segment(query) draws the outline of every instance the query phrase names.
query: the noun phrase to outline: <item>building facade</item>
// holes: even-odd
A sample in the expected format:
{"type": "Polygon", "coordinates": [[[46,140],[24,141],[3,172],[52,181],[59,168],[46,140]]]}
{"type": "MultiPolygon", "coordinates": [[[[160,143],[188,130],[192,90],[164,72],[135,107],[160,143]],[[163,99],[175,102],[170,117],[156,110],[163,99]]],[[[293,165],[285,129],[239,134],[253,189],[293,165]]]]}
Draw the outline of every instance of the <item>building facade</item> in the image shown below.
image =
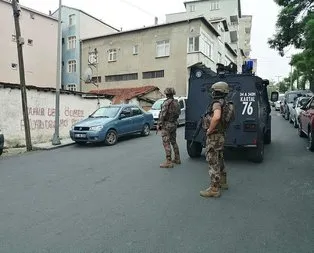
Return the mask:
{"type": "MultiPolygon", "coordinates": [[[[80,84],[80,80],[82,76],[81,72],[80,59],[80,40],[93,36],[99,36],[111,33],[118,32],[118,30],[111,26],[96,18],[81,10],[74,8],[66,6],[62,6],[61,16],[62,22],[62,88],[67,90],[80,91],[81,89],[80,84]]],[[[58,10],[51,15],[58,19],[59,12],[58,10]]]]}
{"type": "MultiPolygon", "coordinates": [[[[56,87],[56,73],[57,69],[56,65],[57,61],[57,31],[58,23],[56,18],[47,15],[26,7],[20,5],[20,18],[21,36],[24,40],[23,51],[26,84],[41,87],[56,87]]],[[[11,1],[0,0],[0,13],[1,33],[0,46],[1,50],[0,65],[0,81],[7,83],[20,83],[18,58],[16,40],[16,34],[12,6],[11,1]]]]}
{"type": "MultiPolygon", "coordinates": [[[[166,22],[172,22],[184,19],[188,19],[203,16],[208,20],[214,20],[222,18],[226,20],[229,28],[225,37],[225,42],[229,44],[238,55],[237,61],[238,71],[241,71],[243,62],[246,58],[243,51],[241,47],[244,43],[242,34],[240,34],[241,24],[247,22],[248,20],[247,18],[245,22],[240,22],[242,17],[241,10],[241,4],[240,0],[192,0],[184,2],[186,10],[185,12],[166,14],[166,22]]],[[[252,20],[252,15],[250,20],[252,20]]]]}
{"type": "Polygon", "coordinates": [[[250,58],[251,48],[251,38],[252,20],[252,16],[250,15],[242,15],[241,19],[240,17],[239,36],[240,40],[239,41],[239,45],[243,52],[246,58],[250,58]]]}
{"type": "Polygon", "coordinates": [[[156,86],[162,91],[169,86],[175,87],[177,94],[183,96],[187,94],[187,86],[189,75],[189,67],[198,63],[202,63],[216,72],[216,63],[219,61],[225,61],[226,56],[231,58],[231,61],[236,62],[236,54],[228,45],[222,44],[223,50],[219,53],[218,49],[219,47],[218,37],[222,35],[204,17],[198,18],[157,25],[88,39],[82,40],[81,45],[81,65],[84,72],[90,67],[89,63],[95,63],[96,68],[92,67],[93,70],[91,78],[92,82],[88,83],[81,81],[82,91],[89,91],[96,88],[94,84],[98,85],[100,89],[111,88],[127,88],[151,85],[156,86]],[[97,53],[95,56],[95,48],[97,53]]]}

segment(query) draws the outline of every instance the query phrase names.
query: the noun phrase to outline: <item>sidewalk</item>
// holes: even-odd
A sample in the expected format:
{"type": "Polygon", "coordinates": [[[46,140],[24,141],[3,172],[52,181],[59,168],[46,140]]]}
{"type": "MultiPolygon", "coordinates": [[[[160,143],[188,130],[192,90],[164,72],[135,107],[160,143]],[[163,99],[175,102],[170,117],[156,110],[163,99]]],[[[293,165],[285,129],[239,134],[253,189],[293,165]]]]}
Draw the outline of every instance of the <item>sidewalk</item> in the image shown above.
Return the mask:
{"type": "MultiPolygon", "coordinates": [[[[32,151],[45,150],[50,150],[64,147],[75,144],[71,139],[62,139],[60,140],[61,144],[59,145],[52,145],[52,143],[51,141],[46,143],[39,143],[31,145],[33,146],[33,147],[32,151]]],[[[17,148],[5,148],[2,156],[4,157],[17,155],[22,154],[26,152],[26,147],[21,147],[17,148]]]]}
{"type": "Polygon", "coordinates": [[[61,144],[59,145],[53,145],[52,142],[43,143],[33,144],[33,150],[50,150],[59,148],[75,144],[75,142],[71,140],[73,139],[67,138],[69,139],[62,139],[60,140],[61,144]]]}

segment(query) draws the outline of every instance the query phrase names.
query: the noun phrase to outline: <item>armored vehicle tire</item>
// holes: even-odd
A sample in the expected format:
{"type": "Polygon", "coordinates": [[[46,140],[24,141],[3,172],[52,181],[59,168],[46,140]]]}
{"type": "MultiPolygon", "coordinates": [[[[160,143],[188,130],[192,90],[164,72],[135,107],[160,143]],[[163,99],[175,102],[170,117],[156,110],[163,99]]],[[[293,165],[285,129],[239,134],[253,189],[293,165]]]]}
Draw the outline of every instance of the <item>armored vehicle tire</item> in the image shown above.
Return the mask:
{"type": "Polygon", "coordinates": [[[202,144],[197,142],[193,142],[193,144],[192,141],[188,140],[187,143],[187,149],[188,155],[192,158],[200,157],[201,156],[202,148],[202,144]],[[192,145],[190,144],[192,143],[192,145]]]}
{"type": "Polygon", "coordinates": [[[265,132],[264,139],[264,144],[270,144],[271,142],[271,129],[269,129],[265,132]]]}
{"type": "Polygon", "coordinates": [[[264,156],[264,136],[261,136],[260,140],[257,143],[257,147],[251,150],[250,151],[250,156],[249,160],[255,163],[259,163],[263,162],[264,156]]]}
{"type": "Polygon", "coordinates": [[[0,149],[0,157],[2,155],[3,151],[3,149],[0,149]]]}

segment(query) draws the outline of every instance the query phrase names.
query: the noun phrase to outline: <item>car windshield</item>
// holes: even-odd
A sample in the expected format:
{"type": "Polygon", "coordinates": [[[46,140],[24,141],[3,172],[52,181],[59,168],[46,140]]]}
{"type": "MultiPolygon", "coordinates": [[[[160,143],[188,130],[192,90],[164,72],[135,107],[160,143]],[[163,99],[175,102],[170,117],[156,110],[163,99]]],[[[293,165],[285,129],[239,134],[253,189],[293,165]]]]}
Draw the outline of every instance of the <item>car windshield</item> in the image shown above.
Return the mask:
{"type": "Polygon", "coordinates": [[[158,100],[152,105],[151,109],[156,110],[161,110],[161,106],[164,101],[165,100],[158,100]]]}
{"type": "Polygon", "coordinates": [[[287,99],[287,103],[293,103],[294,101],[298,96],[298,94],[294,93],[290,93],[292,94],[289,94],[287,99]]]}
{"type": "Polygon", "coordinates": [[[303,98],[299,100],[298,105],[301,106],[305,105],[309,100],[311,98],[303,98]]]}
{"type": "Polygon", "coordinates": [[[101,107],[93,113],[90,117],[93,118],[102,118],[100,117],[107,118],[112,118],[116,116],[120,108],[121,107],[101,107]]]}

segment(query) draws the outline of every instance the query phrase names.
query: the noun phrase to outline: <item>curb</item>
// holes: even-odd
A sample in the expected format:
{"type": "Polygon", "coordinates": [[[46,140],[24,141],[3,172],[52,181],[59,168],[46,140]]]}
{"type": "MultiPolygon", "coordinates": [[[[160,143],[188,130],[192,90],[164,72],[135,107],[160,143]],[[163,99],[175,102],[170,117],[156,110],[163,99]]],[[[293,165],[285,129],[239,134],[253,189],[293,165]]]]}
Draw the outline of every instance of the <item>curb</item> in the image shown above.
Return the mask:
{"type": "Polygon", "coordinates": [[[31,150],[35,151],[40,150],[44,150],[49,151],[47,150],[52,150],[65,147],[68,146],[74,145],[76,143],[74,142],[70,143],[69,143],[57,145],[48,147],[39,147],[33,146],[33,149],[31,150]]]}

